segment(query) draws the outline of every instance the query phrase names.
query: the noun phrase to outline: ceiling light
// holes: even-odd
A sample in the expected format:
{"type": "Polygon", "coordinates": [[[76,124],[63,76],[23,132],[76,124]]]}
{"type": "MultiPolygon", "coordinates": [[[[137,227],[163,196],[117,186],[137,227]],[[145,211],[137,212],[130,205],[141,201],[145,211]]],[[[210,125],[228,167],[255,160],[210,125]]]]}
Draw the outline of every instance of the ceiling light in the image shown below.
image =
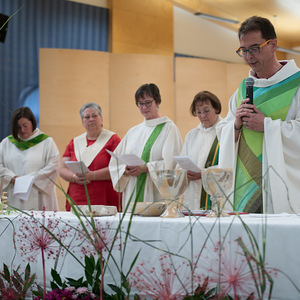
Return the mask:
{"type": "Polygon", "coordinates": [[[300,55],[300,51],[295,50],[281,47],[277,47],[277,50],[282,52],[294,54],[300,55]]]}
{"type": "Polygon", "coordinates": [[[210,19],[213,20],[225,22],[235,24],[237,24],[241,22],[237,20],[229,19],[225,18],[216,16],[203,13],[199,12],[194,13],[195,15],[200,16],[204,18],[210,19]]]}

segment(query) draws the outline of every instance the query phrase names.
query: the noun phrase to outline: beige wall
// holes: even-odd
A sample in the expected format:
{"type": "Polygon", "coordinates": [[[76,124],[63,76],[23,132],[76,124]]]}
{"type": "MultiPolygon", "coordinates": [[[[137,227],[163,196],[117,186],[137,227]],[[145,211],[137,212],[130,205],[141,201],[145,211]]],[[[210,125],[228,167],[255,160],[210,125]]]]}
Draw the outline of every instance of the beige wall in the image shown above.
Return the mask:
{"type": "Polygon", "coordinates": [[[116,53],[139,53],[165,55],[173,56],[173,5],[170,1],[164,0],[110,0],[110,24],[111,52],[116,53]]]}
{"type": "MultiPolygon", "coordinates": [[[[144,120],[135,105],[134,95],[137,88],[144,83],[154,82],[159,86],[162,97],[162,102],[159,114],[168,116],[176,123],[180,130],[183,138],[187,132],[198,124],[197,119],[190,116],[189,107],[194,95],[201,90],[209,90],[215,93],[221,99],[223,106],[223,117],[227,112],[227,105],[229,97],[237,87],[240,79],[248,75],[248,67],[243,64],[234,64],[202,59],[182,58],[174,58],[170,56],[165,56],[138,54],[113,54],[105,52],[61,49],[40,49],[40,128],[53,137],[62,156],[66,146],[72,138],[83,132],[79,112],[80,107],[86,102],[97,102],[102,108],[105,128],[115,131],[120,137],[124,136],[128,129],[144,120]]],[[[64,209],[64,196],[60,191],[58,194],[60,209],[64,209]]],[[[64,181],[60,180],[66,190],[67,185],[64,181]]]]}
{"type": "Polygon", "coordinates": [[[226,86],[225,80],[226,76],[226,63],[216,61],[191,58],[176,58],[176,81],[175,88],[176,118],[176,122],[181,131],[183,139],[189,130],[195,127],[199,122],[198,118],[191,116],[189,112],[189,108],[194,97],[200,90],[207,90],[216,94],[220,99],[225,101],[226,95],[225,96],[226,86]]]}
{"type": "MultiPolygon", "coordinates": [[[[79,111],[82,105],[88,102],[96,102],[100,104],[103,110],[104,123],[109,123],[110,119],[109,109],[110,105],[109,100],[109,86],[110,82],[109,77],[110,67],[109,62],[110,54],[106,52],[60,49],[40,49],[40,129],[53,137],[62,156],[68,143],[75,136],[83,132],[79,111]]],[[[58,191],[59,208],[63,210],[65,198],[62,193],[58,191]]],[[[67,184],[61,179],[64,188],[67,189],[67,184]]]]}
{"type": "Polygon", "coordinates": [[[103,110],[103,117],[106,122],[109,122],[109,82],[109,53],[103,52],[78,50],[56,49],[40,49],[40,109],[41,129],[46,131],[51,135],[55,134],[58,146],[63,145],[58,149],[62,152],[70,139],[79,134],[83,131],[79,114],[79,110],[84,103],[91,102],[96,102],[100,104],[103,110]]]}
{"type": "Polygon", "coordinates": [[[162,104],[159,113],[168,115],[172,120],[174,117],[174,108],[173,69],[173,58],[169,56],[164,56],[137,54],[110,54],[110,108],[111,120],[110,129],[118,133],[120,137],[123,137],[129,128],[143,121],[143,118],[135,104],[135,100],[134,96],[138,87],[145,83],[155,83],[160,89],[162,100],[162,104]]]}
{"type": "Polygon", "coordinates": [[[202,90],[207,90],[214,93],[220,100],[222,104],[222,109],[221,116],[225,117],[228,111],[228,102],[230,97],[236,89],[240,81],[248,75],[249,68],[243,64],[236,64],[217,61],[193,58],[186,58],[180,57],[176,59],[175,67],[176,73],[175,91],[176,123],[180,129],[183,139],[191,128],[196,127],[199,122],[198,118],[192,116],[189,111],[190,106],[195,95],[202,90]]]}

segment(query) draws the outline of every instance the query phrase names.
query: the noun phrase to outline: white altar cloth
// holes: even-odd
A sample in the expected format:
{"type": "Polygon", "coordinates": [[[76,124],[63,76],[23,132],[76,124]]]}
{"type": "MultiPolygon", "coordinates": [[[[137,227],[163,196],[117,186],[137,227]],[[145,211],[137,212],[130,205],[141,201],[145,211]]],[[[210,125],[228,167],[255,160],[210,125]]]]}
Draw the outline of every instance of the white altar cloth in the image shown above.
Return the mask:
{"type": "MultiPolygon", "coordinates": [[[[195,254],[200,253],[205,241],[207,247],[218,241],[222,240],[231,241],[241,237],[250,250],[249,240],[243,222],[247,225],[255,237],[261,251],[264,237],[266,241],[265,255],[268,268],[279,270],[274,280],[272,299],[300,299],[300,216],[286,214],[265,216],[261,215],[250,214],[248,215],[240,215],[241,219],[235,216],[231,216],[227,218],[186,217],[182,218],[169,218],[133,216],[122,267],[123,272],[126,273],[136,254],[140,251],[136,264],[149,261],[154,267],[159,264],[158,257],[162,254],[168,252],[173,254],[176,258],[184,258],[192,260],[195,254]]],[[[23,223],[19,220],[23,217],[22,213],[0,217],[0,261],[10,266],[26,265],[27,263],[22,261],[18,247],[14,247],[13,234],[18,232],[19,228],[23,223]]],[[[75,279],[85,275],[81,265],[69,254],[59,260],[58,269],[62,278],[70,277],[75,279]]],[[[79,221],[74,214],[67,212],[56,212],[55,217],[61,220],[59,227],[71,226],[78,227],[79,221]]],[[[102,224],[108,224],[113,229],[118,227],[123,214],[118,214],[115,216],[95,218],[102,224]]],[[[40,257],[37,263],[31,263],[31,272],[37,274],[38,281],[42,286],[42,271],[40,257]]],[[[119,277],[115,266],[111,265],[111,273],[105,273],[105,284],[114,282],[113,277],[118,281],[119,277]]],[[[122,223],[122,244],[124,241],[130,218],[128,213],[122,223]]],[[[47,260],[46,265],[48,286],[51,278],[50,271],[54,264],[54,260],[47,260]]],[[[112,253],[117,262],[121,262],[119,247],[115,247],[112,253]]],[[[68,239],[71,248],[75,249],[78,242],[72,235],[68,239]]],[[[75,255],[82,261],[82,254],[75,250],[75,255]]],[[[52,216],[54,212],[46,212],[46,219],[52,216]]],[[[124,248],[124,244],[120,245],[124,248]]]]}

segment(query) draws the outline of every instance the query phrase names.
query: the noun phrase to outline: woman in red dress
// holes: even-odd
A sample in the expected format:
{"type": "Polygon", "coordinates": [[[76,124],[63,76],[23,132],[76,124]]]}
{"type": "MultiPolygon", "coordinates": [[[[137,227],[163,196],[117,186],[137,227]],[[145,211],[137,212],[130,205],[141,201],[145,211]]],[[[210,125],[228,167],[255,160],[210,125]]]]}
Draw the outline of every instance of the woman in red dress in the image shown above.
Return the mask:
{"type": "MultiPolygon", "coordinates": [[[[64,152],[59,173],[62,178],[69,182],[68,194],[73,201],[78,205],[88,205],[84,183],[85,181],[91,205],[107,205],[116,206],[121,212],[121,201],[119,201],[119,194],[113,189],[110,177],[108,166],[110,159],[110,154],[105,150],[107,149],[113,152],[116,147],[119,143],[120,139],[117,134],[103,128],[103,121],[101,107],[95,103],[86,103],[80,110],[80,114],[83,126],[87,132],[71,140],[64,152]],[[83,161],[88,168],[88,172],[84,174],[82,172],[74,173],[65,165],[65,161],[83,161]]],[[[70,204],[68,200],[66,202],[66,210],[70,211],[70,204]]]]}

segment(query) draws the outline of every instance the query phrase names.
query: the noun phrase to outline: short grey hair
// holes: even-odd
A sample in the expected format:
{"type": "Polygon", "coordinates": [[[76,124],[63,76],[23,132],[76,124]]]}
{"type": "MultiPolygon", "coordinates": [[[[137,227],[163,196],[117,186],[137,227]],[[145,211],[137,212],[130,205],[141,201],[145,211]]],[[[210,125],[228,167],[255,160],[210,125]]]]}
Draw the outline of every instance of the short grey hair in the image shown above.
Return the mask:
{"type": "Polygon", "coordinates": [[[101,118],[102,116],[102,112],[101,107],[97,104],[93,102],[89,102],[91,103],[87,103],[82,106],[80,110],[80,116],[82,120],[83,118],[83,114],[85,109],[90,108],[96,109],[98,112],[101,118]]]}

